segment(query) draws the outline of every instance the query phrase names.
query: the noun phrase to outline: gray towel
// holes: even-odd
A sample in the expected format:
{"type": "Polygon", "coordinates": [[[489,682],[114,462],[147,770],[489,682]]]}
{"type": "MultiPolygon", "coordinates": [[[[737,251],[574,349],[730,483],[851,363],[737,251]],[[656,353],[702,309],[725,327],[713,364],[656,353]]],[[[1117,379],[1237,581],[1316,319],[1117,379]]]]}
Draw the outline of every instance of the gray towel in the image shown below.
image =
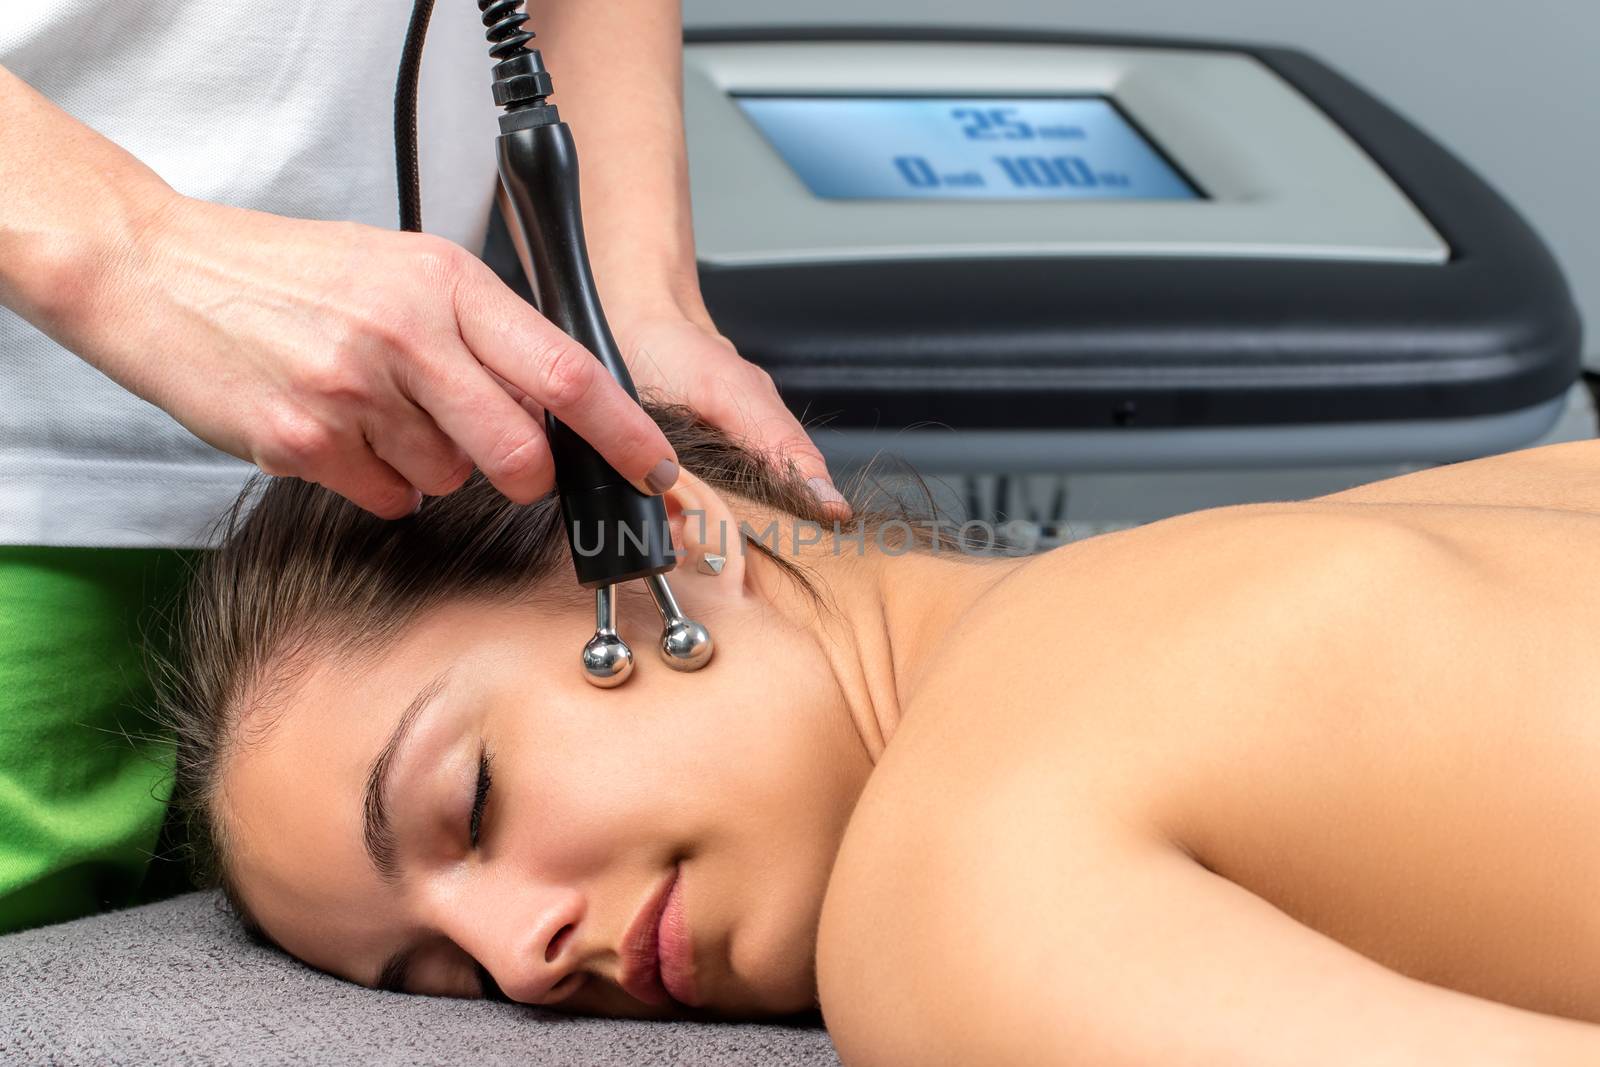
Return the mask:
{"type": "Polygon", "coordinates": [[[219,910],[216,896],[199,892],[148,906],[0,937],[0,1063],[253,1064],[516,1064],[536,1067],[677,1064],[837,1067],[838,1061],[823,1029],[806,1027],[656,1023],[566,1017],[515,1005],[381,993],[324,976],[276,952],[252,945],[219,910]]]}

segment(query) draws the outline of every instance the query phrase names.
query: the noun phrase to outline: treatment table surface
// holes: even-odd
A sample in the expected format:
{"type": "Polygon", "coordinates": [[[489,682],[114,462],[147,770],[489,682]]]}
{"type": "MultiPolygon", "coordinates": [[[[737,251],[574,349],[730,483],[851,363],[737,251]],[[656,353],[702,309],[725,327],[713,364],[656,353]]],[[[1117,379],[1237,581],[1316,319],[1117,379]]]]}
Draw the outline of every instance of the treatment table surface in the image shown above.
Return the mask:
{"type": "Polygon", "coordinates": [[[567,1017],[510,1004],[390,994],[366,989],[320,974],[273,950],[250,943],[211,893],[195,893],[142,907],[0,937],[0,1064],[209,1064],[513,1064],[543,1067],[667,1064],[838,1067],[832,1045],[821,1027],[740,1024],[658,1023],[567,1017]]]}

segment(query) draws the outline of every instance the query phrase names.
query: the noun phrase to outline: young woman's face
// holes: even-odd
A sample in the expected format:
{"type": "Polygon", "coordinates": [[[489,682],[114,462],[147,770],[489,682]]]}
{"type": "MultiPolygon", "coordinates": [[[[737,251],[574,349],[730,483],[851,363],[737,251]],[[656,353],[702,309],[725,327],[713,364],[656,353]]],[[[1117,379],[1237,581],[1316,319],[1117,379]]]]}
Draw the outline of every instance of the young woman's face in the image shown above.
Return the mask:
{"type": "MultiPolygon", "coordinates": [[[[649,607],[634,604],[623,621],[639,660],[632,678],[616,690],[597,690],[581,679],[576,656],[594,623],[586,607],[456,604],[425,617],[357,673],[316,662],[277,706],[252,711],[222,767],[220,815],[230,840],[229,866],[244,901],[272,939],[315,967],[363,984],[469,998],[499,990],[513,1000],[597,1013],[665,1018],[691,1008],[738,1016],[800,1011],[814,1007],[814,932],[834,855],[868,763],[817,644],[748,597],[709,584],[692,597],[718,645],[713,662],[699,673],[677,674],[656,660],[650,638],[660,629],[649,607]]],[[[691,575],[674,586],[724,580],[691,575]]]]}

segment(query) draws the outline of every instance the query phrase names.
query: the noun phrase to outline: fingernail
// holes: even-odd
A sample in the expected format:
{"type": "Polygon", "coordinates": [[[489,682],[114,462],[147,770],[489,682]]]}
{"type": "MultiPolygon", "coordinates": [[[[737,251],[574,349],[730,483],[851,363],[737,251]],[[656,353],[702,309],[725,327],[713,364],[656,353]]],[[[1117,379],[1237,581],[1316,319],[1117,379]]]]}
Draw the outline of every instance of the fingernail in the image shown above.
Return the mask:
{"type": "Polygon", "coordinates": [[[806,484],[816,498],[823,503],[846,503],[845,498],[826,477],[816,476],[807,480],[806,484]]]}
{"type": "Polygon", "coordinates": [[[418,491],[416,503],[410,513],[411,517],[417,515],[421,510],[425,499],[424,494],[418,491]]]}
{"type": "Polygon", "coordinates": [[[651,495],[659,495],[667,491],[676,483],[679,473],[679,466],[673,459],[661,459],[644,478],[646,491],[651,495]]]}

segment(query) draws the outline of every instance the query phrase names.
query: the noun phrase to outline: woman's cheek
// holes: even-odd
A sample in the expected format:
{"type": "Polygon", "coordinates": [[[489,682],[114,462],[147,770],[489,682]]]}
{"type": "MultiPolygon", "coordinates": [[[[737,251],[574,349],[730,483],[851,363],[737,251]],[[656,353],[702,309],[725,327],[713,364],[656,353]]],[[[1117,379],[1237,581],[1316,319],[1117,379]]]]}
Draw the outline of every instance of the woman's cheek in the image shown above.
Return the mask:
{"type": "Polygon", "coordinates": [[[612,786],[577,771],[568,760],[566,766],[547,770],[536,764],[520,769],[527,777],[521,788],[508,792],[506,813],[507,843],[542,878],[575,881],[590,879],[619,855],[632,850],[634,834],[646,824],[629,805],[627,784],[612,786]]]}

